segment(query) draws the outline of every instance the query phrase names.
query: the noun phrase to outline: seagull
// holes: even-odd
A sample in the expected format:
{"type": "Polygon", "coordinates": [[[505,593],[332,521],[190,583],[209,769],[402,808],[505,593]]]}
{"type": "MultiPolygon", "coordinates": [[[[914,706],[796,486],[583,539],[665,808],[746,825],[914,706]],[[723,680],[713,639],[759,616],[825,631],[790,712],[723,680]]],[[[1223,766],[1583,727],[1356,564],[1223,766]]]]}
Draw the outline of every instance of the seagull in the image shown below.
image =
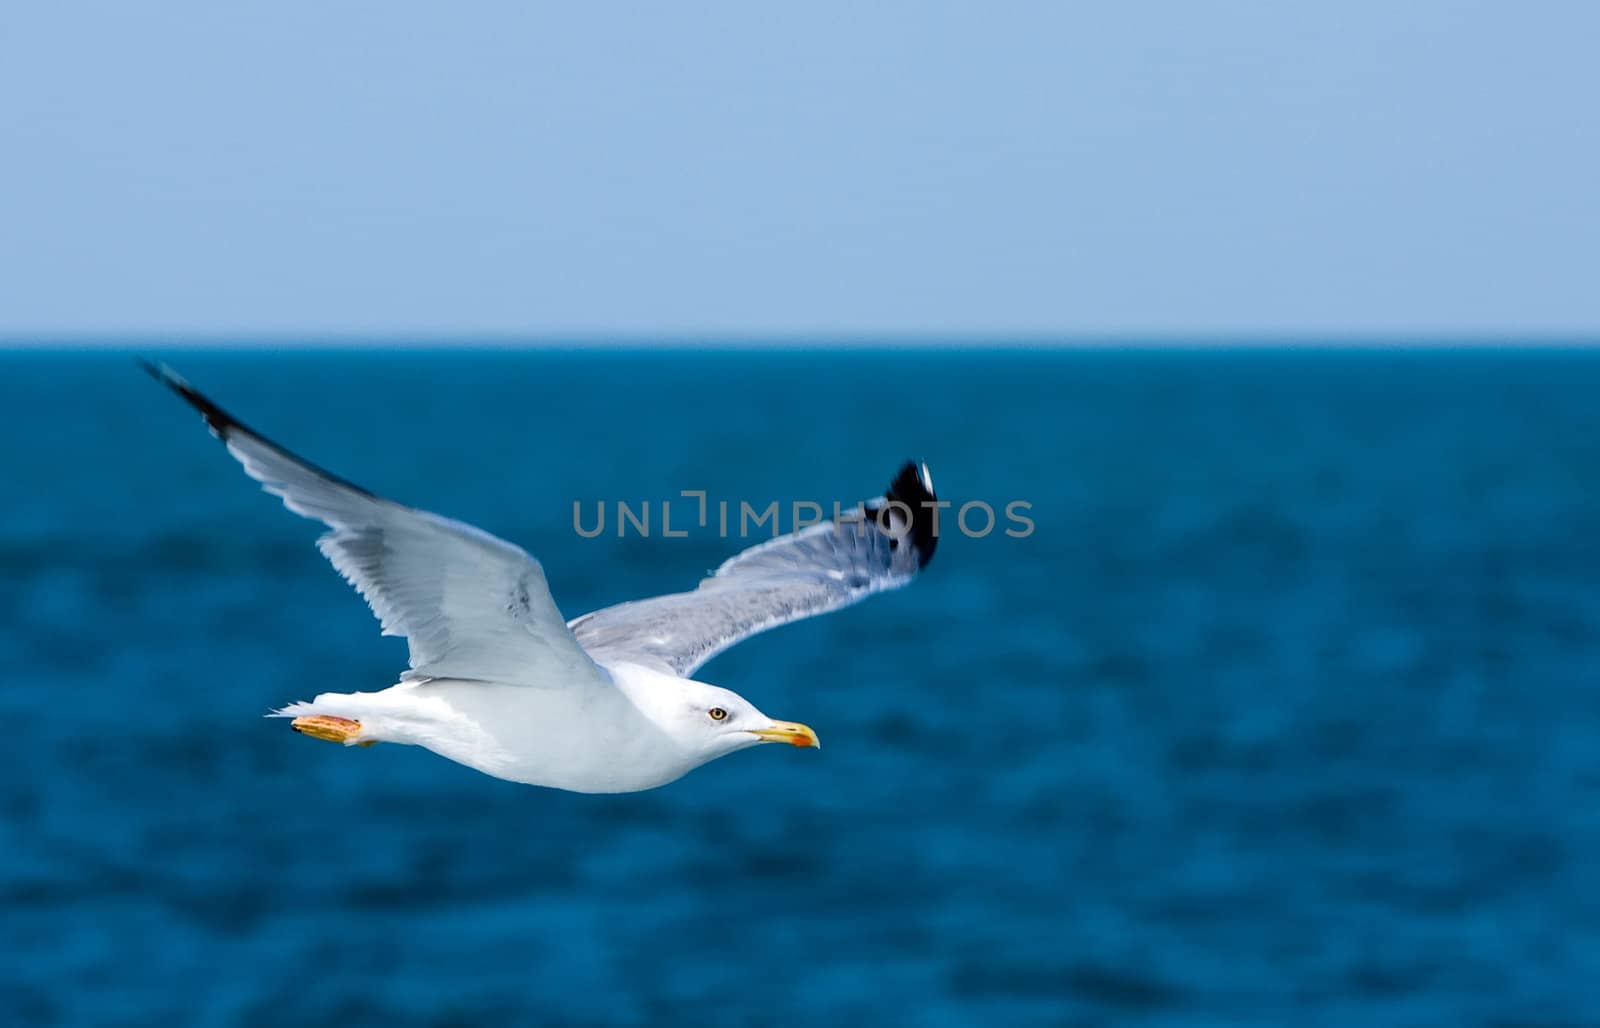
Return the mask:
{"type": "Polygon", "coordinates": [[[690,678],[712,656],[766,629],[849,606],[874,593],[905,586],[926,566],[936,549],[937,502],[927,465],[906,461],[882,496],[836,518],[754,545],[729,559],[690,591],[625,602],[566,621],[556,606],[540,563],[523,549],[470,525],[383,498],[300,459],[242,424],[165,365],[140,364],[194,408],[243,469],[291,511],[328,526],[316,545],[339,573],[363,596],[387,634],[408,639],[409,667],[392,686],[375,692],[323,693],[272,712],[308,737],[355,746],[389,743],[417,745],[480,772],[509,781],[585,793],[628,793],[664,786],[710,760],[766,742],[819,748],[818,735],[807,725],[772,719],[736,692],[690,678]]]}

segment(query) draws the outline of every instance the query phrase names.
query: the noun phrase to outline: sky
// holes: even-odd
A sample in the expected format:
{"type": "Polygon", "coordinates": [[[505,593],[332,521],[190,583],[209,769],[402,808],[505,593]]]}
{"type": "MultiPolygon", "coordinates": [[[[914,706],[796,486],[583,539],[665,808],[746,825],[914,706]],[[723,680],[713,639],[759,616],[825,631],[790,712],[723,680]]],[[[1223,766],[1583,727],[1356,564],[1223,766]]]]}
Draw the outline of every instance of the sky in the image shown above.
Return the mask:
{"type": "Polygon", "coordinates": [[[1092,340],[1125,338],[1600,337],[1600,4],[1410,0],[1406,2],[836,3],[239,2],[86,3],[8,4],[0,25],[0,340],[171,339],[561,339],[960,338],[1092,340]]]}

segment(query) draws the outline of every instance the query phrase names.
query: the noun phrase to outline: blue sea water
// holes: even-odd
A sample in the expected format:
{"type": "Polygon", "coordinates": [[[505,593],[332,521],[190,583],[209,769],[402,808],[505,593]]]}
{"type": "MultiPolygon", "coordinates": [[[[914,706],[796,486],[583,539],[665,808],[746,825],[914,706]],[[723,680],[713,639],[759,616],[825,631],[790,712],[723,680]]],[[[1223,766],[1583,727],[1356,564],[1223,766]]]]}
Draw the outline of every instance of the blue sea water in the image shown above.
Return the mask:
{"type": "Polygon", "coordinates": [[[566,614],[686,586],[740,545],[673,513],[688,538],[580,537],[572,505],[671,500],[688,488],[734,502],[853,501],[876,493],[903,457],[926,458],[945,499],[1031,504],[1026,538],[945,531],[929,572],[910,589],[750,640],[700,673],[820,732],[823,751],[766,747],[725,758],[653,793],[587,797],[499,782],[410,747],[348,750],[302,738],[260,713],[313,692],[386,687],[406,658],[310,545],[317,532],[249,483],[189,412],[117,353],[0,356],[6,414],[0,605],[0,1021],[22,1025],[340,1024],[1549,1025],[1600,1021],[1600,354],[1573,352],[903,352],[874,353],[166,354],[184,374],[262,432],[374,490],[478,524],[537,553],[566,614]]]}

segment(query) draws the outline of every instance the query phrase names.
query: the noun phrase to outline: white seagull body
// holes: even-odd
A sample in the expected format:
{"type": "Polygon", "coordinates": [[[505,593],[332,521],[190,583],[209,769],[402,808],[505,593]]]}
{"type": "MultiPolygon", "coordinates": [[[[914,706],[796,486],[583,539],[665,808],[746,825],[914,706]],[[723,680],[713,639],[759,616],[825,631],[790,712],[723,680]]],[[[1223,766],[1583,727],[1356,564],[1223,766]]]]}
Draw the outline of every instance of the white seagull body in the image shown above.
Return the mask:
{"type": "Polygon", "coordinates": [[[244,469],[294,512],[328,525],[318,548],[364,597],[388,634],[408,638],[411,665],[395,685],[375,693],[324,693],[274,712],[310,736],[355,746],[386,742],[417,745],[497,778],[594,794],[658,787],[719,756],[767,741],[817,747],[816,733],[804,725],[770,719],[736,693],[688,677],[717,652],[768,628],[849,605],[875,592],[907,585],[931,557],[936,544],[932,483],[926,467],[907,462],[882,498],[863,504],[860,520],[823,523],[759,544],[728,560],[694,590],[625,603],[565,621],[552,598],[540,563],[520,548],[469,525],[383,499],[311,465],[245,427],[167,368],[145,367],[194,407],[244,469]]]}

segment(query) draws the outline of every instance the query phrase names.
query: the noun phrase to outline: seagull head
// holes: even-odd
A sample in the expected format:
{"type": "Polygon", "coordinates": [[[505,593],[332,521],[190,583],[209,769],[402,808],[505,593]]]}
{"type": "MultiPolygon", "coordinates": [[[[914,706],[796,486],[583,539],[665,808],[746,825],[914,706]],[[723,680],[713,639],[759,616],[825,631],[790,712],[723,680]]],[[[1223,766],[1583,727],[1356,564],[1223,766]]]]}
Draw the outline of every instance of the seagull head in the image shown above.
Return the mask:
{"type": "Polygon", "coordinates": [[[666,687],[651,690],[643,707],[648,716],[683,749],[698,756],[702,762],[762,743],[781,742],[800,747],[821,748],[816,733],[807,725],[770,718],[737,693],[706,683],[679,678],[666,687]]]}

